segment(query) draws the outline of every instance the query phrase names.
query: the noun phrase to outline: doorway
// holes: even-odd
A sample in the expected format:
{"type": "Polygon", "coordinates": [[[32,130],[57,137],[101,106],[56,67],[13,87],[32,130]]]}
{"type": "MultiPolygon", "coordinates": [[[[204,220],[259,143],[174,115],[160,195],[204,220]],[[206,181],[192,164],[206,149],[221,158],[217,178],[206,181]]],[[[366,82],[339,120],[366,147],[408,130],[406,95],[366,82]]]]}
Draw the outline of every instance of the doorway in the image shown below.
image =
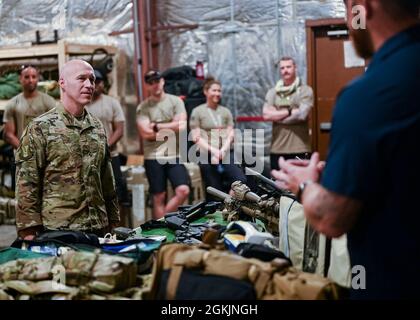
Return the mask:
{"type": "Polygon", "coordinates": [[[314,89],[314,107],[311,116],[312,149],[320,153],[321,160],[325,160],[327,156],[330,134],[332,116],[336,98],[342,88],[350,81],[363,73],[365,69],[365,64],[363,60],[357,57],[349,39],[348,30],[344,19],[323,19],[319,20],[310,20],[306,21],[308,74],[308,84],[314,89]]]}

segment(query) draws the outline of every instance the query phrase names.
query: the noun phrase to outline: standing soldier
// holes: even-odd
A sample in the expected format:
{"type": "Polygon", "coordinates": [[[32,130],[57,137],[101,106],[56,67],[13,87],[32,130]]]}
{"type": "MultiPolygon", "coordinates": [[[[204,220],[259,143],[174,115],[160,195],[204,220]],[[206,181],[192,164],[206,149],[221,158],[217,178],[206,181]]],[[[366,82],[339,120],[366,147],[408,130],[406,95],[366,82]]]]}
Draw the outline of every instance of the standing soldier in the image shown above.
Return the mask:
{"type": "Polygon", "coordinates": [[[93,233],[102,236],[119,222],[119,213],[112,169],[105,131],[100,122],[83,109],[92,99],[95,78],[93,69],[89,64],[81,60],[72,60],[64,65],[60,72],[61,103],[55,108],[35,119],[28,125],[22,137],[20,145],[16,153],[17,175],[17,186],[16,190],[17,202],[16,222],[19,236],[25,239],[33,239],[38,232],[49,230],[75,230],[93,233]]]}
{"type": "MultiPolygon", "coordinates": [[[[7,103],[3,117],[4,127],[4,140],[12,146],[16,150],[19,146],[19,140],[25,128],[32,119],[50,110],[55,107],[56,103],[54,99],[48,95],[37,90],[37,86],[39,78],[39,72],[35,67],[23,65],[21,69],[19,80],[22,86],[23,92],[14,97],[7,103]]],[[[14,191],[15,185],[15,167],[13,164],[12,169],[12,188],[14,191]]]]}
{"type": "Polygon", "coordinates": [[[273,122],[272,138],[270,156],[271,169],[279,170],[278,161],[281,156],[287,159],[292,159],[296,157],[303,158],[307,158],[311,150],[308,123],[308,118],[310,110],[313,105],[313,92],[312,88],[306,85],[302,84],[301,80],[296,73],[296,64],[293,58],[289,57],[282,57],[279,62],[280,72],[282,79],[277,82],[276,86],[268,91],[266,95],[266,101],[263,107],[263,114],[265,119],[273,122]]]}

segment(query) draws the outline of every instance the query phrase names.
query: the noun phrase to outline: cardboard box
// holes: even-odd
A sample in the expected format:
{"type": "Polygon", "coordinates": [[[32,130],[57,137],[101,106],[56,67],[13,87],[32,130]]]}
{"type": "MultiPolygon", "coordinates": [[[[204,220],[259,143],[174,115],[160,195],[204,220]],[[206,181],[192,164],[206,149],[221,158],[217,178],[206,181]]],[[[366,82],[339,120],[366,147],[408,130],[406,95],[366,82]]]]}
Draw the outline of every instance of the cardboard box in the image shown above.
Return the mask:
{"type": "Polygon", "coordinates": [[[144,164],[144,156],[142,155],[128,155],[127,160],[126,166],[143,166],[144,164]]]}

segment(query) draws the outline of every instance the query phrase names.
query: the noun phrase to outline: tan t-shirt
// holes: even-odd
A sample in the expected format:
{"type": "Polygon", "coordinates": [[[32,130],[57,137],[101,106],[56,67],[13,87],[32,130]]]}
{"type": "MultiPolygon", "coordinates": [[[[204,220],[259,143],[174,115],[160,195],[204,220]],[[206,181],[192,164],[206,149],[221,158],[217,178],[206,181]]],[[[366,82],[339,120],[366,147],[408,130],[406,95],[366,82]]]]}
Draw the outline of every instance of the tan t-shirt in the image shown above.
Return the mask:
{"type": "MultiPolygon", "coordinates": [[[[138,120],[147,119],[151,122],[162,123],[168,123],[172,121],[175,115],[186,114],[186,111],[184,103],[179,97],[169,94],[165,94],[164,98],[160,101],[157,102],[149,98],[142,102],[137,108],[136,112],[138,120]]],[[[164,129],[159,131],[157,139],[162,141],[149,141],[143,138],[144,155],[145,159],[170,158],[179,157],[179,133],[171,130],[164,129]],[[164,136],[168,137],[166,140],[164,136]]]]}
{"type": "MultiPolygon", "coordinates": [[[[291,124],[285,124],[273,122],[271,152],[275,154],[281,154],[302,153],[311,151],[310,139],[309,134],[308,121],[291,124]]],[[[302,85],[297,88],[297,90],[285,99],[280,96],[275,90],[275,88],[270,89],[266,94],[265,101],[268,105],[273,106],[278,110],[285,108],[289,105],[293,108],[311,108],[313,105],[313,92],[310,86],[302,85]]]]}
{"type": "Polygon", "coordinates": [[[10,121],[14,122],[16,130],[16,135],[19,139],[22,135],[24,130],[31,120],[48,111],[52,109],[56,106],[56,102],[53,98],[46,94],[38,91],[37,97],[30,99],[26,99],[22,92],[13,98],[7,103],[3,117],[3,122],[5,123],[10,121]]]}
{"type": "MultiPolygon", "coordinates": [[[[99,98],[90,104],[86,106],[86,110],[101,121],[104,127],[108,139],[113,133],[113,122],[125,122],[125,116],[121,106],[118,100],[114,98],[107,95],[102,94],[99,98]]],[[[118,156],[117,146],[115,145],[110,148],[112,158],[113,157],[118,156]]]]}
{"type": "MultiPolygon", "coordinates": [[[[234,125],[233,121],[233,117],[231,111],[227,108],[223,106],[218,105],[216,109],[211,108],[206,105],[208,104],[202,104],[194,108],[190,117],[190,129],[200,128],[200,134],[202,139],[203,139],[213,147],[219,149],[222,147],[227,137],[227,127],[234,125]]],[[[231,144],[231,148],[234,146],[231,144]]]]}

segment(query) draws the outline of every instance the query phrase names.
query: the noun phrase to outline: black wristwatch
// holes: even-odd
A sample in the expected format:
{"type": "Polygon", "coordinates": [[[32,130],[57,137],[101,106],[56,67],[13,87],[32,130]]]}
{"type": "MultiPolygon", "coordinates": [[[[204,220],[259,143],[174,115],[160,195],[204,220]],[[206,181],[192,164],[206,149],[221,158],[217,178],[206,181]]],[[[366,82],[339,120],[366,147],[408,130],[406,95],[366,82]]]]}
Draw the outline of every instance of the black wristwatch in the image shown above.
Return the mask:
{"type": "Polygon", "coordinates": [[[298,192],[296,196],[298,202],[301,203],[302,203],[301,199],[305,188],[306,188],[306,186],[313,183],[313,181],[311,180],[307,180],[299,184],[299,187],[298,192]]]}

